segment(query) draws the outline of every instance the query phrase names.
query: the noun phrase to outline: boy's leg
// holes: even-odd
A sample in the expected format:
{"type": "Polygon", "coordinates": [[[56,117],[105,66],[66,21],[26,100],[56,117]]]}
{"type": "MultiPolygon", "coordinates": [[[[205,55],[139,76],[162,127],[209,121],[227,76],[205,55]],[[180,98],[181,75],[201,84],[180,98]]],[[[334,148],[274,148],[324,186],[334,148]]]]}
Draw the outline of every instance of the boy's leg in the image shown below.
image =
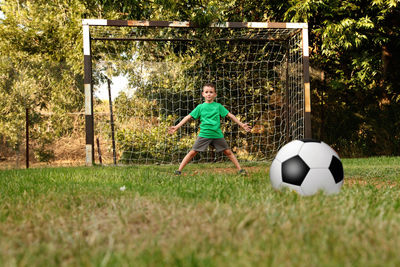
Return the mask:
{"type": "Polygon", "coordinates": [[[233,162],[233,163],[240,172],[241,168],[241,167],[237,159],[234,154],[231,150],[232,149],[227,149],[222,152],[233,162]]]}
{"type": "Polygon", "coordinates": [[[189,163],[198,152],[194,150],[190,150],[192,151],[189,151],[187,155],[185,156],[180,165],[178,170],[181,171],[182,171],[185,166],[189,163]]]}
{"type": "Polygon", "coordinates": [[[193,157],[197,155],[198,151],[204,151],[208,146],[212,140],[207,138],[199,137],[198,137],[195,142],[191,151],[190,150],[186,156],[185,156],[180,165],[178,171],[175,172],[178,174],[182,173],[181,172],[184,168],[193,158],[193,157]]]}

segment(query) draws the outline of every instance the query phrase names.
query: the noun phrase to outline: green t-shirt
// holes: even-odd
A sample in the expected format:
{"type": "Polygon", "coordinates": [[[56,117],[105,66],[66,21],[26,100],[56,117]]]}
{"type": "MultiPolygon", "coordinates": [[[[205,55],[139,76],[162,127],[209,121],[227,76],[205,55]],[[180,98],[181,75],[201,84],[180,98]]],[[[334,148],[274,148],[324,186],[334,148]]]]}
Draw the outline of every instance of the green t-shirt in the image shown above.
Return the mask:
{"type": "Polygon", "coordinates": [[[200,131],[199,136],[205,138],[223,138],[223,134],[220,128],[220,117],[225,117],[229,112],[225,107],[218,103],[213,102],[211,103],[203,103],[198,105],[190,114],[194,119],[200,118],[201,123],[200,126],[200,131]]]}

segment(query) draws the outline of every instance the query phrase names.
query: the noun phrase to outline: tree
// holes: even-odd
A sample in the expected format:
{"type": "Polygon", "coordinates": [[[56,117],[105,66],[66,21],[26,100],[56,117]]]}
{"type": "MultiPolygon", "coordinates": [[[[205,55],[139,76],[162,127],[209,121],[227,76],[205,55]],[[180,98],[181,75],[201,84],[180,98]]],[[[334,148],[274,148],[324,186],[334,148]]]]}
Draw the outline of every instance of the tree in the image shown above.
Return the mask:
{"type": "MultiPolygon", "coordinates": [[[[69,112],[83,110],[83,91],[82,18],[193,21],[203,26],[220,21],[279,21],[308,22],[310,30],[311,65],[314,73],[312,81],[313,95],[313,130],[315,137],[323,139],[344,153],[352,146],[357,153],[366,155],[381,154],[400,154],[400,120],[399,116],[400,86],[400,28],[399,0],[293,0],[289,1],[267,0],[256,1],[242,0],[219,1],[213,0],[157,0],[153,1],[79,0],[57,0],[53,1],[35,0],[2,0],[0,6],[5,18],[0,18],[0,107],[2,115],[0,119],[0,135],[14,147],[21,142],[20,132],[23,118],[23,109],[28,106],[33,110],[32,119],[39,125],[41,112],[45,111],[62,116],[69,112]]],[[[68,129],[68,123],[64,123],[59,129],[68,129]]]]}
{"type": "Polygon", "coordinates": [[[313,119],[316,136],[332,144],[345,155],[353,153],[360,155],[398,154],[400,150],[398,133],[400,129],[399,116],[400,79],[396,73],[400,72],[399,61],[400,35],[399,1],[385,0],[308,1],[294,0],[285,15],[286,20],[297,21],[308,21],[310,30],[311,65],[319,74],[323,73],[324,79],[316,77],[312,80],[313,96],[313,119]]]}
{"type": "MultiPolygon", "coordinates": [[[[77,1],[2,1],[1,10],[4,14],[4,18],[0,20],[0,99],[2,116],[0,120],[2,125],[0,135],[6,137],[7,143],[16,149],[22,141],[24,122],[24,110],[28,107],[31,111],[31,120],[32,125],[43,123],[39,114],[44,111],[60,114],[81,109],[83,100],[82,88],[83,72],[81,66],[82,59],[81,54],[82,47],[81,28],[81,17],[85,10],[83,5],[77,1]]],[[[39,143],[49,142],[50,134],[39,134],[37,126],[31,134],[38,136],[39,143]]],[[[59,125],[64,128],[67,125],[59,125]]]]}

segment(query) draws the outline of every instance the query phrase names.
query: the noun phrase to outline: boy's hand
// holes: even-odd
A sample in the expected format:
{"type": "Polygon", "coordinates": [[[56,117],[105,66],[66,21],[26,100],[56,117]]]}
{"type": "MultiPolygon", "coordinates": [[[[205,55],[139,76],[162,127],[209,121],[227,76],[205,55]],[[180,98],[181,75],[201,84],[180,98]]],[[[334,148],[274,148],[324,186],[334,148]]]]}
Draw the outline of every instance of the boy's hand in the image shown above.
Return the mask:
{"type": "Polygon", "coordinates": [[[176,126],[171,126],[170,128],[169,126],[168,133],[171,134],[172,134],[178,130],[178,127],[176,126]]]}
{"type": "Polygon", "coordinates": [[[251,130],[251,126],[250,126],[246,123],[244,124],[241,125],[241,126],[246,132],[250,132],[251,130]]]}

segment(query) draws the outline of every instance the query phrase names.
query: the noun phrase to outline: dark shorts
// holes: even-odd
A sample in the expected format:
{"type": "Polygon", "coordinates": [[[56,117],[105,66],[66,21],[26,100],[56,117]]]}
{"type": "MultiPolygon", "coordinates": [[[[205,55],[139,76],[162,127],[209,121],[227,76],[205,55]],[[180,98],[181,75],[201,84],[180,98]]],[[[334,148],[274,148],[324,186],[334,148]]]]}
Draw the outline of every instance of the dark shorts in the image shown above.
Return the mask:
{"type": "Polygon", "coordinates": [[[216,150],[217,152],[221,152],[227,149],[229,149],[229,147],[225,139],[223,138],[216,138],[218,139],[208,138],[198,137],[195,142],[193,146],[192,150],[196,151],[201,152],[205,151],[207,149],[209,145],[213,146],[216,150]]]}

